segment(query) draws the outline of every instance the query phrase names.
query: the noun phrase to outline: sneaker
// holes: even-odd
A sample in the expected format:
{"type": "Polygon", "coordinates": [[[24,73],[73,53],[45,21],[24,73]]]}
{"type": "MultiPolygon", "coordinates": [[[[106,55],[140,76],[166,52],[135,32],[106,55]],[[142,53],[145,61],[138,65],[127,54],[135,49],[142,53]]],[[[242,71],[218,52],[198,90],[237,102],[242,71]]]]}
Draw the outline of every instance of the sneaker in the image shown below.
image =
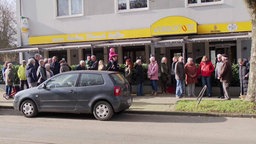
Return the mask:
{"type": "Polygon", "coordinates": [[[3,97],[7,100],[10,98],[8,97],[10,96],[6,95],[3,97]]]}

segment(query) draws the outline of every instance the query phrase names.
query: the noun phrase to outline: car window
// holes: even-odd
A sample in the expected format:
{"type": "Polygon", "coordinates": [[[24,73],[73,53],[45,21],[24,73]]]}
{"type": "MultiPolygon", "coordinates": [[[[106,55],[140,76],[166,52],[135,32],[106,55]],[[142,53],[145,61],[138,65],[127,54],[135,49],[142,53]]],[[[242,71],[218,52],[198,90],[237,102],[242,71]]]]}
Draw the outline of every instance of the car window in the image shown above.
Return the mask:
{"type": "Polygon", "coordinates": [[[86,86],[100,85],[104,84],[104,80],[101,74],[81,74],[81,77],[79,82],[79,86],[83,86],[81,87],[86,86]]]}
{"type": "Polygon", "coordinates": [[[121,85],[127,83],[126,79],[120,74],[118,73],[112,73],[114,74],[110,74],[111,79],[112,78],[115,85],[121,85]]]}
{"type": "Polygon", "coordinates": [[[74,87],[76,83],[78,76],[78,74],[74,74],[70,73],[71,74],[65,74],[54,77],[47,82],[46,87],[49,88],[67,87],[74,87]]]}

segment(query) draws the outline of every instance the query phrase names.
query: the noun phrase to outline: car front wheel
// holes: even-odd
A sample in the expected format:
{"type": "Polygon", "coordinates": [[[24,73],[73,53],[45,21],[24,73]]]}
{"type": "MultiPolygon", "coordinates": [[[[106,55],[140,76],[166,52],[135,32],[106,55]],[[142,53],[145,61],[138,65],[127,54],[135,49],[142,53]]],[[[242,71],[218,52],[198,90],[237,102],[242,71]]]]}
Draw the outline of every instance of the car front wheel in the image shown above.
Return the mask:
{"type": "Polygon", "coordinates": [[[33,117],[37,115],[38,111],[36,106],[34,102],[30,100],[26,100],[22,103],[21,108],[21,110],[25,117],[33,117]]]}
{"type": "Polygon", "coordinates": [[[114,114],[113,109],[109,103],[104,101],[100,101],[98,102],[94,105],[93,112],[94,117],[98,120],[105,121],[111,119],[113,115],[114,114]]]}

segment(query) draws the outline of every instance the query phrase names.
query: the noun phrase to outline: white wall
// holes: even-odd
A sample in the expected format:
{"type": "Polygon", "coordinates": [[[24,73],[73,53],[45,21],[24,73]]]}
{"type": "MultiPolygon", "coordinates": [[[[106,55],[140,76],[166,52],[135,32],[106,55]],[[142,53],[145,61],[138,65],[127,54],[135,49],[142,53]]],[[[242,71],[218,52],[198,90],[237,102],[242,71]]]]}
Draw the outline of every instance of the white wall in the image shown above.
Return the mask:
{"type": "Polygon", "coordinates": [[[84,16],[80,17],[64,18],[56,18],[56,8],[55,0],[22,0],[23,16],[29,17],[30,31],[30,36],[53,35],[60,34],[75,33],[92,32],[101,31],[122,30],[126,29],[147,28],[153,23],[161,18],[168,16],[175,15],[184,16],[190,18],[194,20],[199,24],[220,23],[226,23],[242,21],[249,21],[250,19],[249,15],[242,0],[224,0],[225,4],[207,6],[193,7],[185,8],[185,0],[155,0],[150,2],[150,9],[145,11],[141,11],[124,13],[116,13],[114,8],[115,4],[114,0],[85,0],[84,4],[85,10],[84,16]]]}

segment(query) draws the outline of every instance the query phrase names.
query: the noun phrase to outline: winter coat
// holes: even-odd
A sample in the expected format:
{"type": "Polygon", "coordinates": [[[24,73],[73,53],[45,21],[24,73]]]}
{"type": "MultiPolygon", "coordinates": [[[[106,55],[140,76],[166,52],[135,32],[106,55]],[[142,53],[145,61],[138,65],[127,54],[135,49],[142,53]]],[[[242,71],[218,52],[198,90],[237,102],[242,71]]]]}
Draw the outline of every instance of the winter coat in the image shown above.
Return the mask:
{"type": "Polygon", "coordinates": [[[208,61],[206,62],[201,62],[199,66],[198,73],[202,75],[200,76],[209,77],[213,74],[211,73],[214,72],[214,67],[212,63],[213,62],[208,61]]]}
{"type": "Polygon", "coordinates": [[[197,82],[197,68],[195,64],[193,63],[187,63],[185,66],[185,76],[186,74],[185,80],[186,84],[192,84],[197,82]]]}
{"type": "Polygon", "coordinates": [[[92,61],[92,65],[87,69],[91,70],[98,70],[98,61],[92,61]]]}
{"type": "Polygon", "coordinates": [[[132,69],[127,66],[126,65],[125,72],[125,77],[130,84],[132,81],[132,69]]]}
{"type": "Polygon", "coordinates": [[[71,70],[70,66],[66,63],[62,63],[60,66],[60,73],[66,72],[71,70]]]}
{"type": "Polygon", "coordinates": [[[247,94],[248,86],[249,77],[248,76],[249,72],[249,68],[248,61],[243,61],[245,62],[241,65],[239,65],[239,71],[240,87],[240,92],[242,95],[246,95],[247,94]],[[246,76],[247,74],[247,78],[246,76]]]}
{"type": "Polygon", "coordinates": [[[28,64],[26,68],[26,75],[28,83],[33,83],[37,82],[38,78],[37,77],[37,70],[36,70],[34,65],[32,64],[28,64]]]}
{"type": "Polygon", "coordinates": [[[232,68],[230,63],[226,60],[227,61],[224,61],[220,71],[220,81],[223,82],[230,83],[232,78],[232,68]]]}
{"type": "Polygon", "coordinates": [[[86,67],[85,66],[83,67],[80,65],[79,64],[76,68],[76,70],[86,70],[86,67]]]}
{"type": "Polygon", "coordinates": [[[136,65],[135,68],[136,82],[138,84],[145,82],[144,81],[144,70],[142,66],[143,65],[136,65]]]}
{"type": "Polygon", "coordinates": [[[160,68],[160,79],[163,81],[168,81],[169,73],[168,75],[169,71],[168,73],[168,68],[166,63],[161,63],[160,68]]]}
{"type": "Polygon", "coordinates": [[[175,66],[175,79],[178,80],[185,80],[185,76],[184,63],[182,62],[177,62],[175,66]]]}
{"type": "Polygon", "coordinates": [[[47,80],[46,70],[45,67],[41,66],[39,66],[37,70],[37,76],[39,85],[40,84],[46,80],[47,80]]]}
{"type": "Polygon", "coordinates": [[[6,81],[5,84],[8,85],[13,85],[14,81],[14,73],[13,69],[9,68],[8,67],[5,71],[5,77],[6,81]]]}
{"type": "Polygon", "coordinates": [[[20,80],[27,80],[26,73],[26,66],[20,65],[18,69],[18,72],[17,73],[20,80]]]}
{"type": "Polygon", "coordinates": [[[148,66],[148,70],[147,75],[148,73],[148,78],[151,80],[158,80],[158,66],[157,62],[153,62],[155,63],[150,63],[148,66]]]}
{"type": "Polygon", "coordinates": [[[51,64],[51,69],[54,75],[58,74],[60,71],[60,66],[59,62],[55,62],[51,64]]]}
{"type": "Polygon", "coordinates": [[[111,60],[111,62],[110,60],[106,68],[107,71],[120,71],[119,65],[118,65],[117,61],[115,61],[111,60]]]}

